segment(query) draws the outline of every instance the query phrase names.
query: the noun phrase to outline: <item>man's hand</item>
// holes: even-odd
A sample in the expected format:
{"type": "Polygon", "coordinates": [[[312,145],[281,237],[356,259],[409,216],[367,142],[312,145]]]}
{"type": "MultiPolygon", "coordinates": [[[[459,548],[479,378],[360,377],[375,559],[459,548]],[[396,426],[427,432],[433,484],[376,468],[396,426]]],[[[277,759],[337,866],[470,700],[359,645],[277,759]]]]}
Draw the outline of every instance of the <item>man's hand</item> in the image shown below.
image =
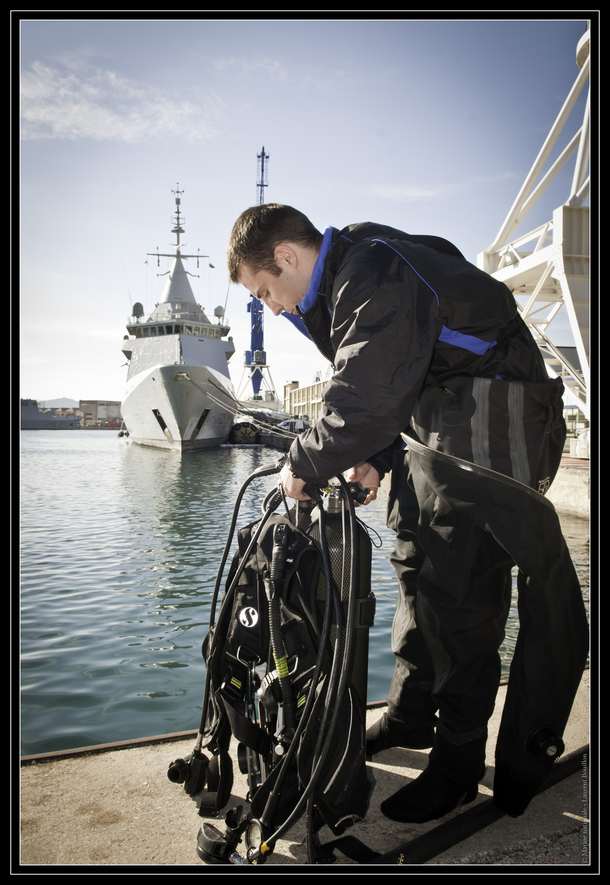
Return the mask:
{"type": "Polygon", "coordinates": [[[377,491],[380,485],[380,480],[378,471],[368,462],[364,462],[356,465],[344,473],[345,479],[349,482],[358,482],[365,488],[369,489],[369,493],[363,504],[367,505],[377,498],[377,491]]]}
{"type": "Polygon", "coordinates": [[[288,462],[286,462],[281,471],[279,477],[279,483],[283,489],[286,496],[299,501],[311,501],[310,497],[303,493],[303,489],[305,485],[305,481],[293,476],[290,470],[288,462]]]}

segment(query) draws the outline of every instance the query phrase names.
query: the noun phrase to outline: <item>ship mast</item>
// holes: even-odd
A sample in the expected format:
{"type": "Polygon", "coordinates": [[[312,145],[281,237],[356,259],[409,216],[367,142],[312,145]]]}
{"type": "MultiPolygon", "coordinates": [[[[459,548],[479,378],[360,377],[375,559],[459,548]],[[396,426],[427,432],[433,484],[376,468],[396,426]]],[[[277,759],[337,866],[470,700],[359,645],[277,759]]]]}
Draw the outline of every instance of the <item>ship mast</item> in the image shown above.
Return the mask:
{"type": "Polygon", "coordinates": [[[176,222],[172,232],[176,234],[177,240],[175,244],[178,252],[180,247],[180,234],[185,232],[180,223],[180,203],[181,205],[180,195],[185,192],[179,189],[179,183],[177,183],[176,190],[171,192],[175,195],[176,213],[175,211],[176,218],[176,222]]]}
{"type": "MultiPolygon", "coordinates": [[[[160,253],[158,247],[156,253],[146,253],[148,256],[157,256],[157,266],[160,266],[159,257],[189,259],[194,257],[197,261],[197,269],[199,269],[199,258],[209,258],[209,255],[201,254],[199,248],[196,254],[183,254],[180,250],[180,237],[185,231],[182,225],[181,212],[181,200],[180,198],[184,191],[179,189],[179,183],[177,183],[176,190],[171,190],[175,197],[175,205],[176,205],[174,226],[171,231],[176,237],[176,241],[173,245],[177,248],[174,253],[160,253]]],[[[198,277],[199,275],[189,273],[185,271],[189,276],[198,277]]],[[[157,276],[163,276],[169,273],[167,270],[164,274],[157,274],[157,276]]],[[[214,267],[210,263],[208,267],[214,267]]]]}

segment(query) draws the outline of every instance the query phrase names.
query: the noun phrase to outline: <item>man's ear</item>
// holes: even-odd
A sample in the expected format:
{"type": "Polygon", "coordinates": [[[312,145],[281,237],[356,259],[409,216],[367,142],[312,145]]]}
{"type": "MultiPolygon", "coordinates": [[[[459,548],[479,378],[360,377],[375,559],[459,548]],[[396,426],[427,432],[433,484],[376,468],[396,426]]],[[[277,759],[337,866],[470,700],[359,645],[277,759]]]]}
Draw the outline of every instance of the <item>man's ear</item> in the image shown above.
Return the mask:
{"type": "Polygon", "coordinates": [[[275,246],[274,253],[274,258],[277,265],[282,271],[289,267],[295,269],[298,263],[298,257],[296,251],[290,243],[280,243],[275,246]]]}

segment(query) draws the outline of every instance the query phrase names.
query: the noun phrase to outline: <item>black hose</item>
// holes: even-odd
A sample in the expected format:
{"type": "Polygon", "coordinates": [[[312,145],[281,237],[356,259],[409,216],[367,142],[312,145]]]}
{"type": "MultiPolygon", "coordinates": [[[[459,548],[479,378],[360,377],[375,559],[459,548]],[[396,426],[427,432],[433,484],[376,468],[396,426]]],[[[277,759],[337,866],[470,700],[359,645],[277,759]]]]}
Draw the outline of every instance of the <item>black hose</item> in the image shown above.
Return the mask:
{"type": "MultiPolygon", "coordinates": [[[[268,798],[260,819],[264,828],[272,816],[278,801],[280,790],[297,749],[299,740],[309,721],[316,698],[316,691],[320,676],[323,658],[325,654],[330,633],[331,619],[331,601],[333,597],[333,589],[329,558],[323,547],[321,538],[320,548],[326,587],[323,621],[319,640],[318,653],[306,701],[294,735],[287,751],[280,764],[280,768],[273,789],[268,798]]],[[[272,841],[281,835],[277,829],[272,841]]],[[[282,832],[289,828],[284,826],[282,832]]]]}
{"type": "Polygon", "coordinates": [[[272,498],[279,493],[279,488],[272,488],[267,494],[264,499],[261,505],[261,512],[264,514],[266,511],[272,498]]]}
{"type": "Polygon", "coordinates": [[[293,691],[288,669],[288,662],[281,634],[281,629],[279,599],[271,582],[265,581],[268,603],[269,625],[270,640],[282,698],[284,714],[284,725],[289,735],[294,733],[296,717],[293,691]]]}
{"type": "Polygon", "coordinates": [[[289,673],[287,656],[281,633],[281,620],[278,588],[282,581],[284,573],[288,540],[287,527],[285,523],[278,523],[273,530],[273,541],[272,554],[269,573],[264,580],[265,589],[268,601],[268,609],[269,631],[272,650],[279,683],[282,695],[284,716],[284,725],[289,735],[294,732],[296,718],[293,692],[289,673]]]}
{"type": "MultiPolygon", "coordinates": [[[[308,784],[288,818],[265,841],[253,855],[254,859],[262,852],[269,853],[277,839],[287,831],[302,811],[304,805],[312,794],[322,773],[331,747],[331,743],[338,720],[340,702],[345,689],[349,668],[349,661],[344,654],[341,670],[339,674],[339,686],[335,698],[336,669],[339,656],[339,649],[342,642],[341,636],[343,625],[341,602],[337,600],[330,570],[330,564],[326,539],[324,513],[320,505],[320,542],[323,564],[329,587],[331,586],[335,605],[337,624],[337,637],[325,699],[325,708],[317,742],[312,759],[312,770],[308,784]],[[325,727],[331,705],[333,709],[331,723],[325,738],[325,727]]],[[[350,571],[350,592],[348,602],[348,622],[354,623],[356,607],[353,601],[353,581],[355,570],[355,513],[349,490],[344,480],[340,477],[344,491],[349,499],[351,552],[350,571]]],[[[346,644],[346,652],[351,650],[351,636],[346,644]]],[[[296,742],[294,739],[288,751],[294,751],[296,742]]],[[[273,793],[277,791],[277,783],[273,793]]]]}
{"type": "MultiPolygon", "coordinates": [[[[216,608],[225,566],[228,558],[232,543],[243,496],[251,482],[260,477],[272,475],[280,470],[284,460],[283,458],[270,467],[263,466],[254,471],[242,485],[237,497],[227,540],[223,553],[210,606],[209,628],[210,644],[208,651],[208,662],[212,659],[214,640],[213,630],[215,623],[216,608]]],[[[251,550],[258,539],[269,517],[279,502],[279,493],[275,489],[276,495],[275,499],[269,500],[272,496],[268,495],[265,501],[269,501],[269,506],[254,535],[246,551],[229,587],[225,594],[221,608],[221,614],[233,593],[251,550]]],[[[210,695],[211,667],[207,665],[199,733],[196,748],[200,748],[205,734],[207,713],[210,695]]]]}
{"type": "MultiPolygon", "coordinates": [[[[276,782],[269,796],[261,817],[262,824],[271,817],[278,801],[280,789],[298,745],[298,739],[309,724],[315,701],[322,663],[330,631],[331,596],[334,605],[337,634],[335,640],[332,661],[324,698],[324,710],[312,759],[312,768],[309,782],[291,814],[259,848],[253,855],[259,856],[263,847],[269,852],[276,841],[292,824],[307,801],[307,814],[308,830],[312,829],[315,798],[314,791],[322,774],[331,749],[342,701],[347,684],[355,621],[354,582],[356,555],[356,518],[351,494],[343,478],[339,477],[350,514],[350,539],[351,545],[349,593],[348,597],[347,628],[344,622],[342,605],[332,579],[324,513],[320,501],[320,545],[324,573],[327,586],[324,619],[316,663],[304,709],[287,752],[282,760],[276,782]],[[326,728],[329,715],[331,716],[330,727],[326,728]]],[[[217,598],[237,519],[240,504],[246,488],[256,476],[271,475],[281,468],[277,465],[272,468],[261,468],[247,480],[238,496],[228,539],[216,584],[211,611],[210,625],[213,626],[217,598]]],[[[223,599],[219,619],[231,599],[248,557],[271,514],[271,506],[266,511],[243,556],[223,599]]],[[[208,667],[199,739],[203,738],[209,696],[211,667],[208,667]]],[[[273,510],[279,502],[279,491],[273,503],[273,510]]],[[[290,704],[284,713],[290,716],[290,704]]],[[[264,504],[271,503],[268,495],[264,504]]],[[[207,659],[212,659],[212,649],[207,659]]]]}
{"type": "MultiPolygon", "coordinates": [[[[339,658],[340,643],[336,640],[331,668],[331,673],[328,679],[325,698],[325,708],[316,747],[312,756],[312,768],[307,786],[301,795],[295,807],[289,816],[265,842],[267,853],[271,850],[278,838],[290,828],[303,809],[303,805],[308,802],[320,776],[325,759],[318,757],[321,741],[324,735],[324,728],[330,706],[335,695],[336,669],[339,658]],[[316,765],[316,756],[318,760],[316,765]]],[[[335,591],[331,573],[326,536],[323,510],[320,504],[320,545],[324,570],[327,577],[327,603],[332,592],[337,622],[339,632],[342,620],[342,614],[340,604],[335,591]]],[[[296,749],[296,741],[293,741],[289,749],[293,754],[296,749]]]]}
{"type": "MultiPolygon", "coordinates": [[[[244,494],[251,482],[258,478],[271,475],[280,471],[284,458],[271,467],[262,467],[257,469],[245,480],[237,496],[229,531],[217,577],[210,608],[210,628],[214,625],[215,610],[225,566],[231,547],[241,504],[244,494]]],[[[272,496],[278,490],[272,490],[267,496],[265,500],[268,503],[272,496]]]]}
{"type": "MultiPolygon", "coordinates": [[[[341,698],[337,690],[342,672],[340,661],[343,654],[345,631],[342,603],[340,595],[336,590],[333,581],[333,599],[335,607],[336,634],[334,642],[335,646],[328,683],[326,690],[323,718],[320,725],[315,748],[312,755],[312,771],[308,785],[309,795],[313,795],[313,790],[322,773],[322,768],[328,754],[332,729],[326,730],[326,724],[332,707],[334,712],[332,721],[336,719],[341,698]]],[[[330,559],[326,535],[326,524],[324,510],[320,507],[320,532],[321,546],[324,556],[328,561],[330,571],[330,559]]]]}
{"type": "MultiPolygon", "coordinates": [[[[348,486],[342,476],[338,476],[348,508],[350,517],[350,571],[348,601],[347,622],[343,634],[345,641],[342,666],[336,696],[333,705],[333,714],[325,741],[320,753],[312,780],[316,783],[322,773],[323,768],[331,748],[336,729],[341,705],[350,673],[350,669],[356,612],[354,579],[356,570],[356,559],[357,555],[356,542],[356,515],[352,497],[348,486]]],[[[306,840],[308,859],[309,863],[315,863],[314,849],[313,816],[315,797],[312,789],[307,808],[306,821],[306,840]]],[[[323,527],[322,522],[320,528],[321,534],[323,527]]],[[[320,728],[321,736],[324,729],[320,728]]]]}
{"type": "MultiPolygon", "coordinates": [[[[297,572],[296,576],[296,580],[299,586],[294,590],[302,610],[306,617],[312,630],[314,639],[319,642],[320,630],[315,609],[310,609],[308,604],[304,596],[304,589],[300,575],[297,572]]],[[[299,557],[299,563],[301,558],[299,557]]]]}
{"type": "MultiPolygon", "coordinates": [[[[266,525],[270,516],[277,505],[277,500],[261,520],[249,544],[228,588],[224,595],[219,616],[219,620],[232,600],[239,579],[245,567],[248,557],[266,525]]],[[[208,658],[206,672],[206,678],[198,742],[195,749],[200,749],[206,731],[205,724],[207,716],[207,709],[210,696],[211,673],[214,668],[214,657],[216,639],[210,628],[210,645],[208,649],[208,658]]],[[[208,733],[212,730],[213,724],[207,729],[208,733]]]]}

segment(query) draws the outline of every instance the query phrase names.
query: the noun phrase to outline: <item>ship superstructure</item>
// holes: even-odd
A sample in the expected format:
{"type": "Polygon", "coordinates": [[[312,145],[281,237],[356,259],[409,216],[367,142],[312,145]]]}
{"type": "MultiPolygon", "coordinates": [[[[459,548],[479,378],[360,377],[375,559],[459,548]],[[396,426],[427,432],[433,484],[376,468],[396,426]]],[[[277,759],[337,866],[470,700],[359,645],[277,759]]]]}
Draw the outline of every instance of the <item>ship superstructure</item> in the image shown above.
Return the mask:
{"type": "Polygon", "coordinates": [[[188,259],[207,260],[209,256],[200,254],[183,254],[180,239],[184,231],[180,208],[182,191],[175,189],[175,224],[172,231],[176,236],[174,253],[148,253],[157,258],[158,266],[161,258],[171,258],[170,269],[160,276],[168,276],[161,300],[146,320],[141,303],[134,304],[121,349],[128,361],[127,390],[121,406],[123,420],[131,441],[144,445],[182,451],[218,446],[226,440],[231,429],[232,417],[219,403],[234,398],[227,362],[234,352],[233,340],[228,335],[230,328],[223,324],[224,314],[222,306],[214,310],[215,323],[211,321],[195,298],[184,263],[188,259]]]}

